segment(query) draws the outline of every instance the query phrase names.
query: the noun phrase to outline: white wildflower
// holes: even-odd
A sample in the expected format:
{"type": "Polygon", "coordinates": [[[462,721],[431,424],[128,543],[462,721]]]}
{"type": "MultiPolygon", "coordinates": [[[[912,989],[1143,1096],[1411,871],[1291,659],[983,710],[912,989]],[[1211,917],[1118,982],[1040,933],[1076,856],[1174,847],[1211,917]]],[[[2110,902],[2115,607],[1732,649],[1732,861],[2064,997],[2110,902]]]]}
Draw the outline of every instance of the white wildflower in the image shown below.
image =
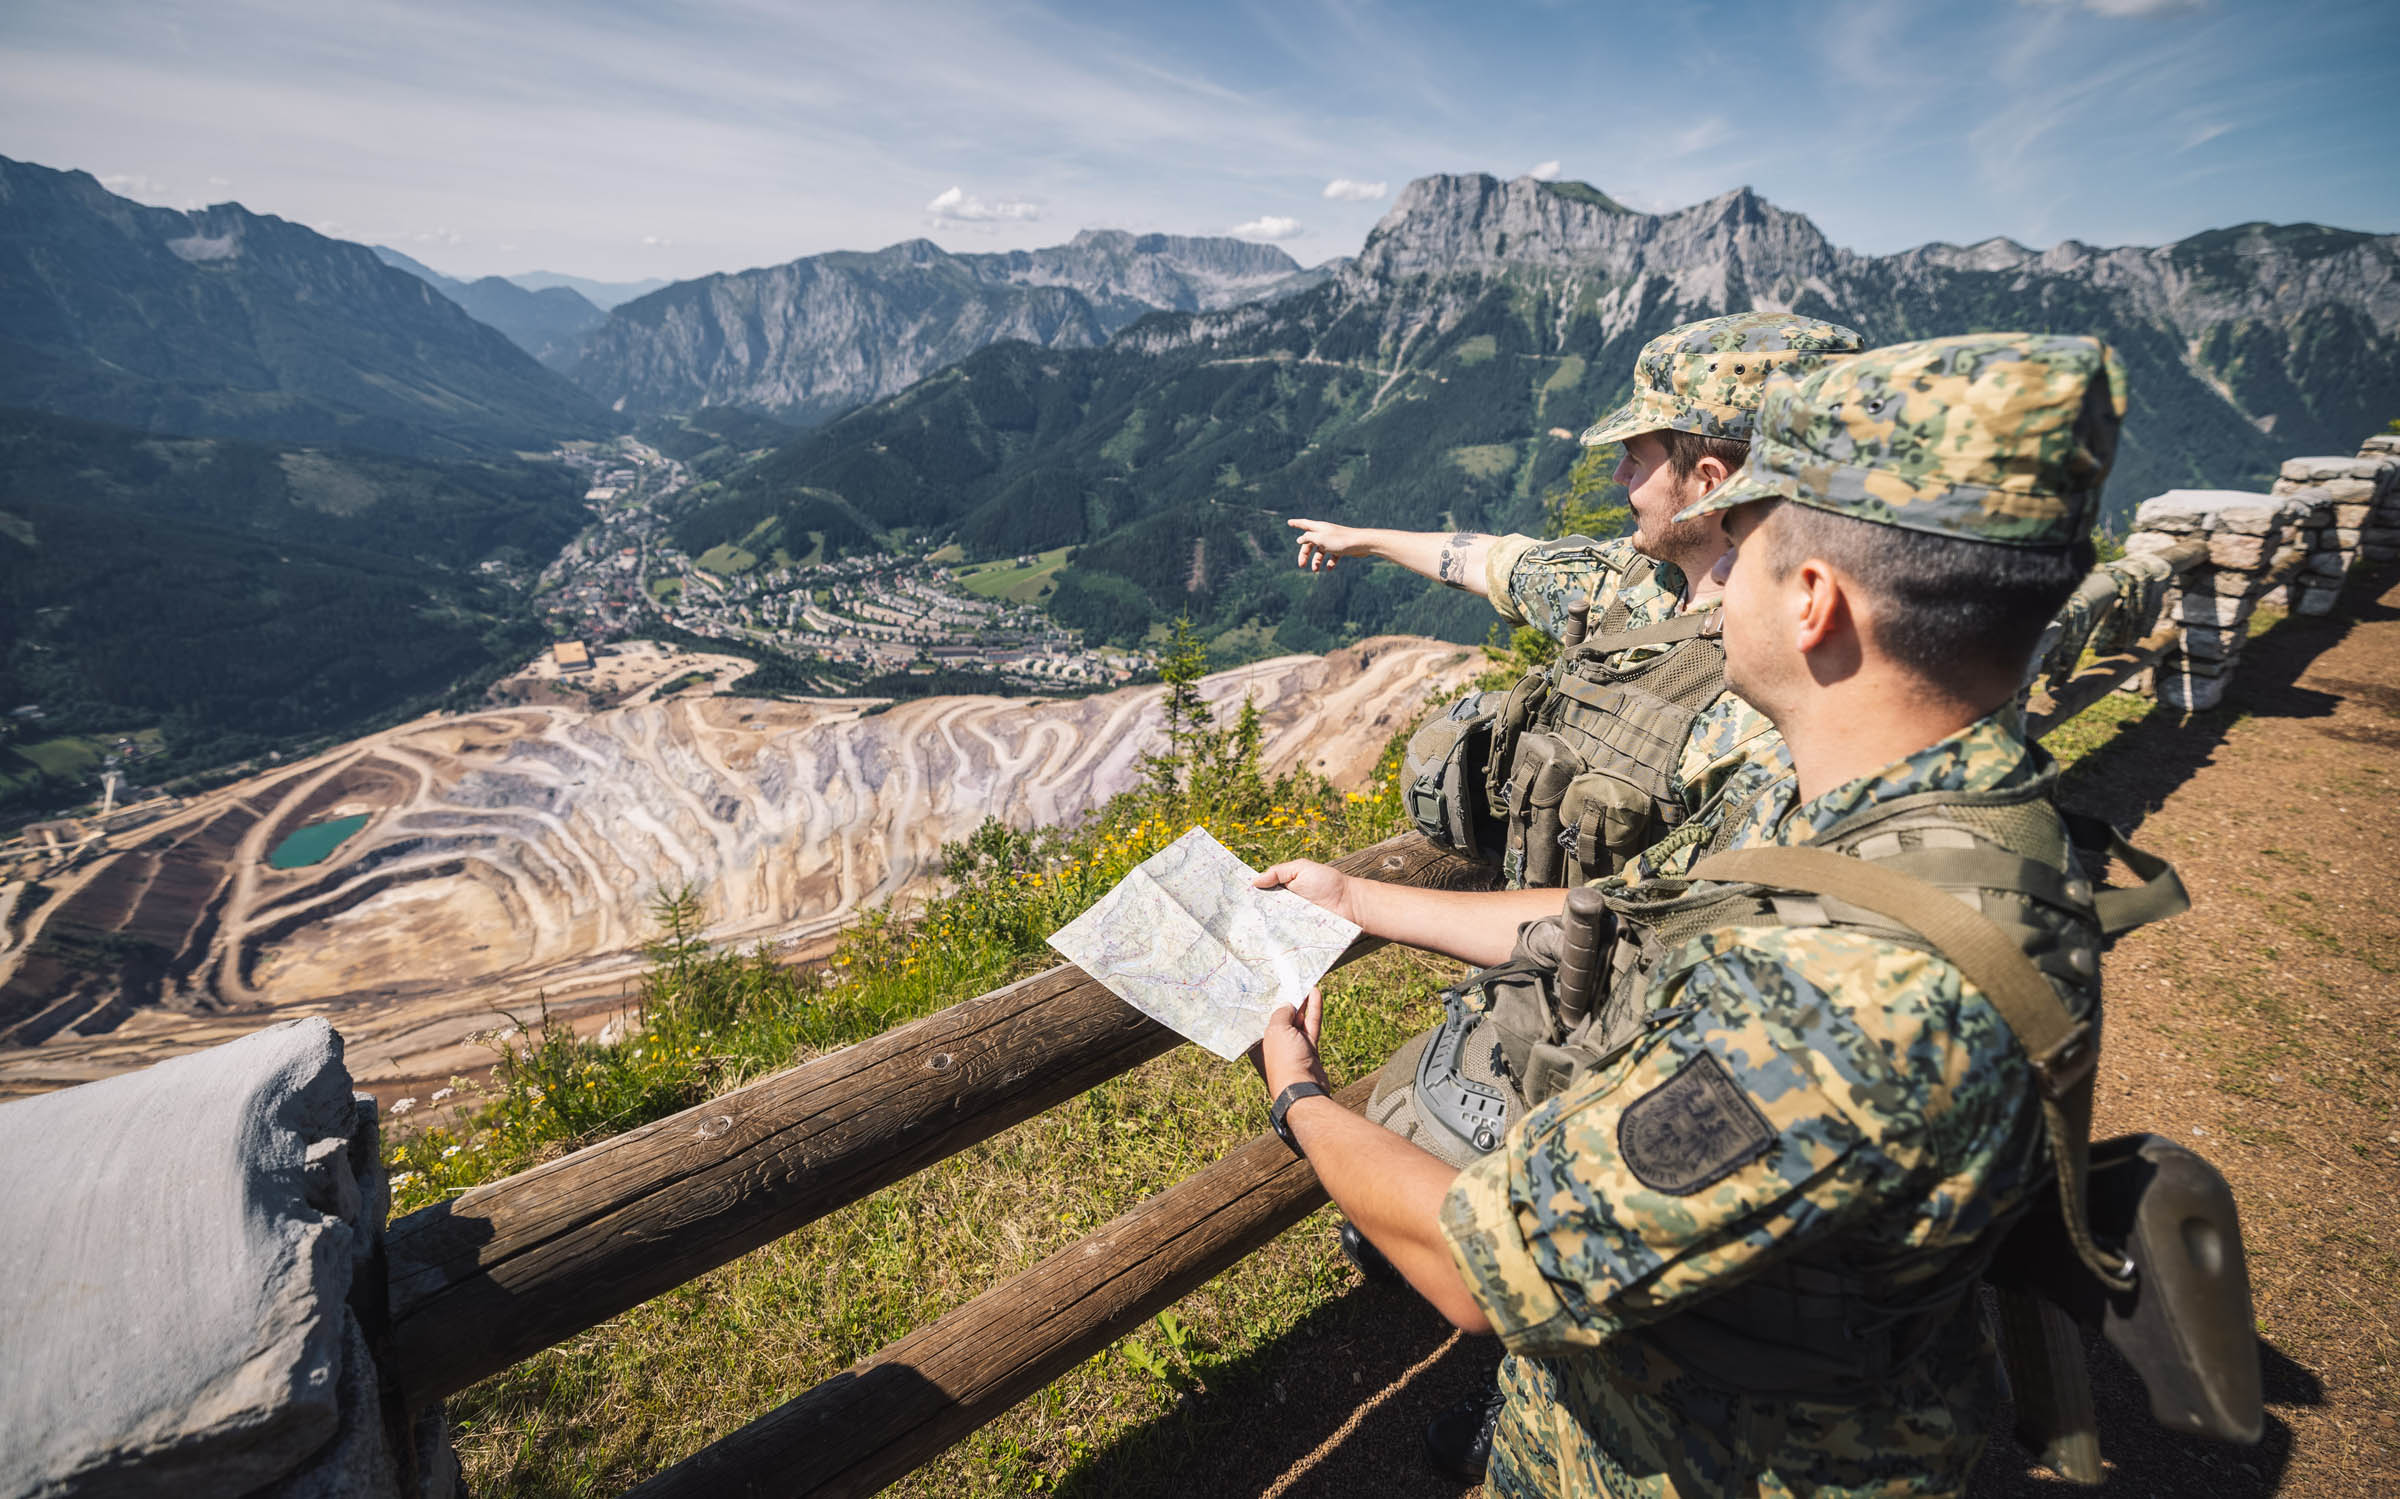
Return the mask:
{"type": "Polygon", "coordinates": [[[417,1101],[413,1096],[396,1101],[391,1107],[391,1113],[395,1116],[404,1114],[414,1109],[417,1105],[417,1101]]]}
{"type": "Polygon", "coordinates": [[[456,1090],[451,1087],[446,1086],[431,1093],[431,1102],[439,1103],[453,1096],[456,1090]]]}
{"type": "Polygon", "coordinates": [[[463,1147],[461,1145],[453,1144],[445,1149],[442,1153],[445,1159],[452,1157],[458,1154],[463,1147]]]}

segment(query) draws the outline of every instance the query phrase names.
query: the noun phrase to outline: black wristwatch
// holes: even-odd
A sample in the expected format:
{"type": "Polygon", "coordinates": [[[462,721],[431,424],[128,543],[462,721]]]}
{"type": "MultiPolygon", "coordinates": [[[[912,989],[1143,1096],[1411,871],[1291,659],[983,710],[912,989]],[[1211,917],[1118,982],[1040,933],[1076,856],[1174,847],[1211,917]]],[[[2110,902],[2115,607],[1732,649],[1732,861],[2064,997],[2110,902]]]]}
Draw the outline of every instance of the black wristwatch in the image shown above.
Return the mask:
{"type": "Polygon", "coordinates": [[[1331,1096],[1329,1090],[1317,1082],[1304,1080],[1290,1084],[1274,1100],[1270,1110],[1270,1123],[1273,1130],[1296,1155],[1305,1155],[1287,1123],[1287,1112],[1295,1102],[1303,1098],[1331,1096]]]}

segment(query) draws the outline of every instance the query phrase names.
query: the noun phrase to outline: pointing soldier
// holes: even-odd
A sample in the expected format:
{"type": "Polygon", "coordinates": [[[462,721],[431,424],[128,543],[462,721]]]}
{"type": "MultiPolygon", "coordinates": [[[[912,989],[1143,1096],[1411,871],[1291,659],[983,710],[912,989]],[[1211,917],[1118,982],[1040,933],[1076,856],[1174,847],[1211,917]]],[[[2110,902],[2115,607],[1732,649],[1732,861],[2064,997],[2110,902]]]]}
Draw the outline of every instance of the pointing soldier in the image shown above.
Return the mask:
{"type": "Polygon", "coordinates": [[[1379,557],[1488,599],[1504,620],[1530,625],[1572,647],[1557,665],[1507,695],[1490,694],[1430,726],[1411,761],[1482,757],[1453,771],[1446,786],[1405,787],[1422,827],[1451,846],[1503,859],[1509,885],[1557,886],[1609,873],[1703,804],[1744,758],[1772,756],[1776,743],[1765,719],[1724,689],[1721,646],[1704,624],[1722,589],[1711,574],[1726,545],[1718,516],[1678,514],[1722,484],[1744,461],[1761,391],[1772,372],[1803,373],[1861,348],[1859,334],[1837,324],[1786,313],[1746,312],[1688,323],[1649,341],[1637,359],[1633,395],[1581,434],[1584,447],[1623,444],[1615,478],[1626,487],[1635,531],[1612,541],[1367,530],[1296,518],[1301,566],[1320,571],[1343,557],[1379,557]]]}
{"type": "MultiPolygon", "coordinates": [[[[1489,1447],[1493,1494],[1947,1494],[1962,1491],[1982,1446],[1996,1393],[1972,1290],[2005,1231],[2082,1146],[2074,1100],[2087,1108],[2104,912],[2051,793],[2048,759],[2020,736],[2013,701],[2041,629],[2091,565],[2090,532],[2125,401],[2121,365],[2093,339],[1992,333],[1893,346],[1774,386],[1744,470],[1679,519],[1723,514],[1733,549],[1723,565],[1729,679],[1785,736],[1792,774],[1745,765],[1704,820],[1709,844],[1695,880],[1603,885],[1611,928],[1596,1014],[1616,1005],[1636,1023],[1604,1050],[1564,1028],[1537,1042],[1571,1060],[1497,1147],[1461,1169],[1312,1093],[1319,998],[1276,1015],[1260,1052],[1276,1120],[1348,1216],[1460,1327],[1497,1332],[1509,1352],[1489,1447]],[[2027,1008],[2050,1007],[2077,1047],[2034,1045],[2027,1008]],[[1903,903],[1875,879],[1931,895],[1903,903]]],[[[1301,861],[1260,876],[1350,917],[1370,933],[1436,949],[1548,989],[1566,981],[1512,925],[1535,891],[1469,895],[1379,885],[1301,861]]]]}

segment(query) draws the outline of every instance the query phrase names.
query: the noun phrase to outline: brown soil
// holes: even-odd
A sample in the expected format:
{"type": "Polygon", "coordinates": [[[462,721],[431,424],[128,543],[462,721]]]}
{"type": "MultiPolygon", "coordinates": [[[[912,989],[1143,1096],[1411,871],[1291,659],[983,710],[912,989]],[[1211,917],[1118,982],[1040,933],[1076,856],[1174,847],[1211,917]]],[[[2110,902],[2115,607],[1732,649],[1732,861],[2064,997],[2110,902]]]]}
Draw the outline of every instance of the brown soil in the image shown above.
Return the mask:
{"type": "MultiPolygon", "coordinates": [[[[2400,791],[2400,589],[2390,571],[2353,583],[2345,620],[2286,620],[2252,643],[2223,709],[2187,718],[2155,710],[2078,764],[2064,788],[2069,803],[2108,817],[2177,864],[2195,902],[2192,913],[2127,937],[2107,959],[2109,1025],[2095,1135],[2151,1130],[2194,1146],[2222,1170],[2238,1194],[2258,1324],[2268,1410],[2264,1440],[2244,1449],[2169,1434],[2150,1419],[2139,1379],[2101,1344],[2090,1351],[2109,1478],[2099,1491],[2079,1491],[2034,1465],[2008,1436],[1993,1441],[1972,1492],[1984,1499],[2094,1492],[2137,1499],[2400,1494],[2400,1257],[2400,791]]],[[[1472,1493],[1429,1472],[1418,1445],[1425,1417],[1473,1388],[1497,1356],[1489,1342],[1458,1339],[1411,1293],[1360,1286],[1295,1327],[1263,1367],[1107,1453],[1072,1488],[1104,1493],[1117,1460],[1143,1461],[1145,1492],[1390,1496],[1472,1493]],[[1161,1489],[1153,1462],[1163,1457],[1183,1476],[1161,1489]]],[[[1322,1214],[1297,1232],[1326,1232],[1322,1214]]]]}

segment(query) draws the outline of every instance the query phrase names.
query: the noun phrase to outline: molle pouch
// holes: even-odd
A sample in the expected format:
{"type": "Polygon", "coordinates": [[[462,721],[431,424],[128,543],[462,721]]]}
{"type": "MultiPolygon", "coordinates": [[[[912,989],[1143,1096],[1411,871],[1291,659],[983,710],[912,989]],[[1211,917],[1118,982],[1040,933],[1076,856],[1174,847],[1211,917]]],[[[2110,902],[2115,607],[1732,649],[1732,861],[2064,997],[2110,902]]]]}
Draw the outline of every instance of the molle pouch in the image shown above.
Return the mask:
{"type": "Polygon", "coordinates": [[[1487,793],[1487,765],[1496,710],[1489,693],[1471,693],[1452,704],[1448,711],[1424,724],[1412,736],[1404,753],[1400,785],[1404,806],[1417,830],[1436,844],[1474,858],[1491,860],[1501,853],[1501,832],[1490,810],[1487,793]]]}
{"type": "Polygon", "coordinates": [[[1524,676],[1505,694],[1493,719],[1485,774],[1488,806],[1496,815],[1507,815],[1511,769],[1519,736],[1533,725],[1549,698],[1547,675],[1537,670],[1524,676]]]}
{"type": "Polygon", "coordinates": [[[1559,845],[1560,807],[1566,788],[1580,766],[1560,740],[1545,732],[1529,731],[1518,736],[1509,772],[1503,871],[1507,884],[1531,888],[1557,886],[1563,873],[1564,851],[1559,845]]]}
{"type": "Polygon", "coordinates": [[[1594,770],[1575,776],[1566,786],[1560,803],[1558,840],[1564,857],[1564,884],[1583,884],[1620,871],[1634,857],[1670,829],[1659,813],[1658,802],[1647,790],[1607,771],[1594,770]]]}

